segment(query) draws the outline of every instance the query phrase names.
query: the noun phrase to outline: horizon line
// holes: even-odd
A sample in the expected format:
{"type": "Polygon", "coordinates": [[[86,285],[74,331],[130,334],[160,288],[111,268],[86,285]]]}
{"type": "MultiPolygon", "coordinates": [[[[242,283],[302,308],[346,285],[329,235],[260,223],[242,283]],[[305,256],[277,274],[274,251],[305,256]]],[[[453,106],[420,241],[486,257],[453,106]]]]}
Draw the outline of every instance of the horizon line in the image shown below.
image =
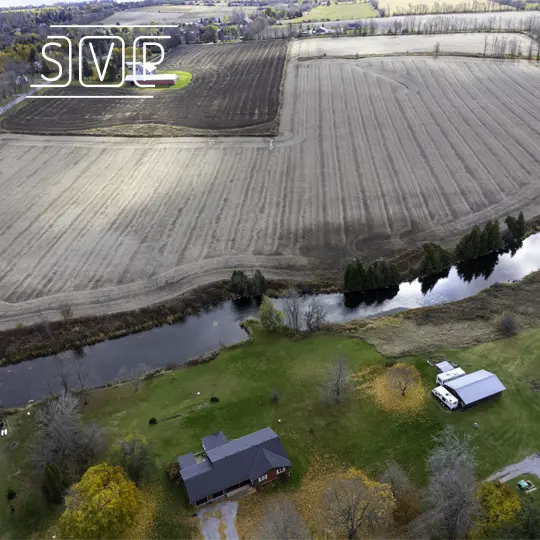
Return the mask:
{"type": "Polygon", "coordinates": [[[27,96],[27,99],[151,99],[155,96],[132,96],[98,95],[84,95],[80,96],[70,95],[42,95],[36,96],[36,95],[27,96]]]}
{"type": "Polygon", "coordinates": [[[49,28],[178,28],[178,25],[84,25],[73,24],[69,25],[50,25],[49,28]]]}

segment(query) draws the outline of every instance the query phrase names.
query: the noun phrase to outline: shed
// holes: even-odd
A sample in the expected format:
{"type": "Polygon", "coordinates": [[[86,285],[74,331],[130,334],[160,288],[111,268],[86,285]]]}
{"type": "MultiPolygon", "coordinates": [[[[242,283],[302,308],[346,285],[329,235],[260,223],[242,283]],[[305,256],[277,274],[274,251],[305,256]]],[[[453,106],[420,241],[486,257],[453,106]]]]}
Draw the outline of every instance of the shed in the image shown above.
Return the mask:
{"type": "Polygon", "coordinates": [[[495,374],[484,370],[480,370],[447,382],[444,386],[459,399],[462,406],[467,407],[493,397],[499,396],[506,388],[495,374]]]}

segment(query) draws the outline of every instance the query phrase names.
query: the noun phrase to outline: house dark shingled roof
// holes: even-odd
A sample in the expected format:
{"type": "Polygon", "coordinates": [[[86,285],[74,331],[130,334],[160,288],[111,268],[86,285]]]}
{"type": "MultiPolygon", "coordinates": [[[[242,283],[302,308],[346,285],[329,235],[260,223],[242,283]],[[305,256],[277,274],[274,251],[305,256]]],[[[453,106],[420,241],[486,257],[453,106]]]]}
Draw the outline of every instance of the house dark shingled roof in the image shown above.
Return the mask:
{"type": "Polygon", "coordinates": [[[486,398],[500,393],[506,389],[496,375],[485,370],[480,370],[473,373],[466,375],[445,383],[445,386],[453,390],[454,392],[466,406],[486,398]]]}
{"type": "Polygon", "coordinates": [[[258,431],[219,445],[206,451],[207,459],[200,463],[193,464],[183,467],[182,463],[189,463],[186,459],[190,454],[178,458],[181,478],[184,482],[191,503],[246,481],[254,481],[273,468],[290,467],[291,463],[277,434],[270,427],[258,431]]]}
{"type": "Polygon", "coordinates": [[[222,445],[228,442],[223,432],[218,432],[211,435],[207,436],[202,439],[202,443],[203,449],[207,452],[212,449],[222,445]]]}

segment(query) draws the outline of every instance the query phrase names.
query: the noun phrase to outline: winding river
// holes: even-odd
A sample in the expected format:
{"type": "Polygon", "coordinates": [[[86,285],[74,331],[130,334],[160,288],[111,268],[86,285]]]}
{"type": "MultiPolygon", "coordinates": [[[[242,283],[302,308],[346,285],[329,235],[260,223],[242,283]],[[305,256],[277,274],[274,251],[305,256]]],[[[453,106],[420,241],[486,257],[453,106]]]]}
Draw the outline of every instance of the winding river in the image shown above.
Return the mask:
{"type": "MultiPolygon", "coordinates": [[[[8,407],[22,406],[29,401],[43,399],[49,390],[59,390],[61,386],[57,371],[70,371],[75,382],[73,365],[83,363],[90,386],[98,386],[133,377],[138,373],[174,365],[181,365],[193,357],[205,354],[221,346],[235,344],[248,338],[238,324],[247,317],[257,315],[258,307],[256,301],[240,302],[227,301],[170,325],[89,346],[82,351],[69,351],[56,356],[43,357],[0,368],[0,403],[8,407]]],[[[460,263],[438,278],[418,279],[389,290],[379,291],[365,295],[321,294],[316,296],[325,304],[328,322],[343,322],[354,319],[379,316],[397,311],[455,301],[474,295],[493,284],[521,279],[531,272],[540,269],[540,232],[526,239],[521,248],[514,253],[495,254],[467,263],[460,263]]],[[[277,309],[283,308],[284,299],[274,299],[277,309]]],[[[311,297],[306,295],[301,301],[306,304],[311,297]]]]}

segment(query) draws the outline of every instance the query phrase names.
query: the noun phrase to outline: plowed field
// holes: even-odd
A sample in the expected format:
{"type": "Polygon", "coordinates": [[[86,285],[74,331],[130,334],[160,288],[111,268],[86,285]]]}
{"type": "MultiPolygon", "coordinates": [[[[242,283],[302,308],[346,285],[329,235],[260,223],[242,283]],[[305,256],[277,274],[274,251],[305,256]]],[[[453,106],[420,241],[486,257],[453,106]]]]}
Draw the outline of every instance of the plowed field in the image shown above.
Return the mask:
{"type": "MultiPolygon", "coordinates": [[[[223,45],[183,46],[175,49],[168,57],[161,71],[187,71],[193,74],[192,83],[181,89],[161,90],[152,92],[152,89],[88,89],[77,86],[48,92],[66,95],[111,94],[123,95],[138,92],[154,95],[153,99],[134,99],[82,100],[78,99],[34,100],[2,122],[3,128],[16,132],[51,134],[59,134],[83,132],[95,128],[103,129],[116,126],[147,125],[163,125],[194,130],[228,130],[247,127],[246,134],[270,134],[276,129],[281,84],[286,52],[286,42],[282,40],[223,45]]],[[[130,134],[127,127],[124,134],[130,134]]]]}
{"type": "Polygon", "coordinates": [[[397,58],[291,62],[286,78],[281,125],[283,133],[270,149],[267,140],[254,138],[204,139],[136,139],[5,136],[0,147],[2,199],[0,203],[0,299],[17,305],[0,304],[0,314],[25,321],[25,315],[69,301],[80,312],[112,311],[151,303],[201,283],[229,275],[231,268],[263,267],[269,275],[293,276],[295,272],[337,267],[348,257],[361,254],[367,258],[399,251],[428,240],[443,242],[467,231],[472,224],[524,210],[527,216],[540,214],[540,70],[535,63],[468,59],[397,58]]]}

